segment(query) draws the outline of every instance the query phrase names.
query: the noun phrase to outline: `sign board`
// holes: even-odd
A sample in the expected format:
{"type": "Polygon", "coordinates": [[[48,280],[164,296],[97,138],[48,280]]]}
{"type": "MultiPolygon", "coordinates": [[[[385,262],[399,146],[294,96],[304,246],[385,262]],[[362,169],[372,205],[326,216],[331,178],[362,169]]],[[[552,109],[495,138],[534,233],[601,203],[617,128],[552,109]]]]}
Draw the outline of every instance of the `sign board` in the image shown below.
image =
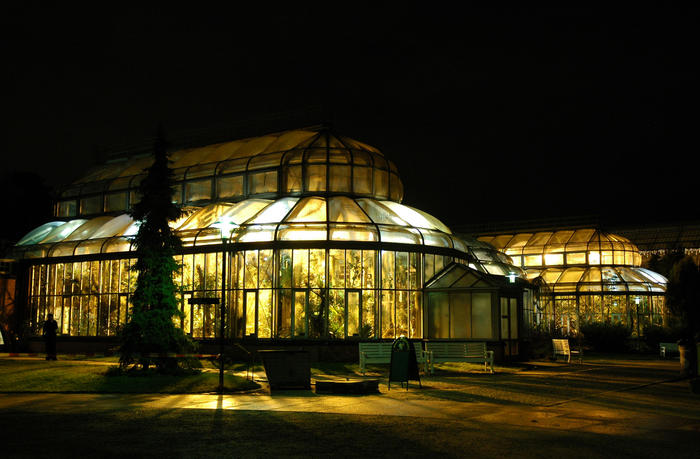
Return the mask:
{"type": "Polygon", "coordinates": [[[219,298],[213,297],[209,297],[207,298],[189,298],[188,300],[188,304],[193,305],[219,304],[220,301],[219,298]]]}
{"type": "Polygon", "coordinates": [[[389,390],[392,381],[402,383],[406,382],[406,388],[408,391],[408,380],[417,380],[421,386],[419,371],[414,344],[405,338],[399,338],[393,341],[390,364],[390,371],[388,385],[389,390]]]}

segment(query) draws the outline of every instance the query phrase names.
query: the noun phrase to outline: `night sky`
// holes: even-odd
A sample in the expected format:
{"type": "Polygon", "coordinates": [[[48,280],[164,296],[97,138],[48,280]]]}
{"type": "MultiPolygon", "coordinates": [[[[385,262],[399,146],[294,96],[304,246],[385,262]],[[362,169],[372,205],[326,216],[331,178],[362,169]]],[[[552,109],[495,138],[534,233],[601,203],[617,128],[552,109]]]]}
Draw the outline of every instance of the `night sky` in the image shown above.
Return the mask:
{"type": "Polygon", "coordinates": [[[636,223],[661,220],[698,220],[696,170],[689,162],[698,154],[698,9],[681,9],[664,6],[621,9],[451,8],[432,1],[386,9],[357,1],[325,10],[322,4],[304,7],[227,8],[124,7],[90,10],[69,5],[4,7],[0,19],[3,101],[2,168],[5,208],[25,208],[31,203],[21,171],[38,174],[49,187],[72,181],[109,151],[124,145],[145,144],[160,124],[173,139],[199,134],[230,132],[245,136],[330,121],[338,133],[372,144],[397,164],[406,189],[404,202],[429,212],[451,225],[502,220],[599,214],[636,223]]]}

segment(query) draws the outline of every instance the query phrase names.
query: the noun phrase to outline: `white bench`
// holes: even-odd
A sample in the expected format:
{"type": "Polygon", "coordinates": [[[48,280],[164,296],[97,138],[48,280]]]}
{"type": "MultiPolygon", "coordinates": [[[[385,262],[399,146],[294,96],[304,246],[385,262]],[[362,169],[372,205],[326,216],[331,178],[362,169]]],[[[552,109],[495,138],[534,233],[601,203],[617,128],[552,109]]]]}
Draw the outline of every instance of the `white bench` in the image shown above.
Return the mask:
{"type": "MultiPolygon", "coordinates": [[[[391,362],[392,342],[361,342],[359,345],[359,362],[360,370],[363,374],[365,373],[367,364],[388,364],[391,362]]],[[[421,343],[413,343],[414,345],[416,355],[416,359],[419,365],[426,365],[426,355],[422,348],[421,343]]]]}
{"type": "Polygon", "coordinates": [[[558,355],[567,356],[567,363],[570,363],[571,357],[573,355],[577,355],[580,363],[582,360],[582,356],[580,351],[576,350],[571,350],[568,339],[552,339],[553,355],[554,360],[556,360],[558,355]]]}
{"type": "Polygon", "coordinates": [[[458,362],[483,363],[485,372],[490,366],[490,372],[494,374],[493,360],[494,362],[494,352],[487,350],[486,343],[482,342],[426,342],[426,352],[431,375],[434,373],[434,364],[444,362],[458,362]]]}
{"type": "Polygon", "coordinates": [[[660,351],[660,358],[670,358],[674,354],[679,354],[678,343],[665,343],[661,342],[663,343],[659,343],[660,351]]]}

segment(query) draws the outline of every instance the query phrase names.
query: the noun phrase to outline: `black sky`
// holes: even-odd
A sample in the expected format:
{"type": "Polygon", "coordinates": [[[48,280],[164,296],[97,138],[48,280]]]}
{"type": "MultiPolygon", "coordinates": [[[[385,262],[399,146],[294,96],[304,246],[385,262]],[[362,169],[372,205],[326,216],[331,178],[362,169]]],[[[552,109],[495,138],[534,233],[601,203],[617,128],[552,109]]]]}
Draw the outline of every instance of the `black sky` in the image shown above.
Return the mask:
{"type": "Polygon", "coordinates": [[[258,8],[172,7],[118,7],[89,10],[69,5],[5,7],[0,19],[4,128],[1,145],[5,171],[34,171],[53,186],[76,178],[100,156],[95,152],[150,139],[159,123],[175,137],[194,131],[241,125],[260,132],[297,127],[300,120],[332,121],[338,132],[376,146],[397,164],[407,190],[404,202],[430,212],[450,224],[509,219],[597,214],[616,215],[634,222],[697,218],[695,169],[690,162],[697,153],[698,106],[697,53],[698,9],[659,6],[636,6],[619,10],[584,8],[455,8],[428,2],[391,8],[355,2],[330,10],[318,5],[303,7],[279,9],[269,3],[258,8]],[[693,202],[681,212],[675,203],[693,202]]]}

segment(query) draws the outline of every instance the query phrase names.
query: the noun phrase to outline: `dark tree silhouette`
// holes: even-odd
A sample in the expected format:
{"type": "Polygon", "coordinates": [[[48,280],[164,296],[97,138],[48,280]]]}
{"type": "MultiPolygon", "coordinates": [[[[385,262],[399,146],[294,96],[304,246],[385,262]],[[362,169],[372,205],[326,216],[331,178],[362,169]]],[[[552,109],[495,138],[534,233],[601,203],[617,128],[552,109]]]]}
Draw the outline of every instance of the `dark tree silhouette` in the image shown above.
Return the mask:
{"type": "Polygon", "coordinates": [[[182,317],[175,298],[176,287],[172,275],[180,269],[173,257],[181,246],[181,242],[171,229],[168,223],[181,217],[181,209],[172,202],[174,183],[172,171],[168,166],[167,145],[160,130],[154,146],[154,164],[147,169],[147,175],[140,184],[141,201],[132,207],[131,216],[141,223],[134,241],[136,249],[137,261],[132,269],[138,273],[136,289],[132,297],[132,315],[122,331],[122,339],[120,364],[123,368],[139,361],[145,369],[153,362],[160,371],[171,371],[177,368],[177,360],[163,357],[145,359],[144,354],[151,353],[186,352],[192,350],[194,344],[185,333],[173,323],[173,318],[182,317]]]}
{"type": "Polygon", "coordinates": [[[691,366],[691,374],[697,374],[697,358],[695,354],[697,340],[700,329],[700,270],[691,257],[686,256],[674,264],[669,277],[666,294],[668,308],[676,317],[680,319],[683,327],[683,336],[682,341],[689,346],[691,366]]]}

